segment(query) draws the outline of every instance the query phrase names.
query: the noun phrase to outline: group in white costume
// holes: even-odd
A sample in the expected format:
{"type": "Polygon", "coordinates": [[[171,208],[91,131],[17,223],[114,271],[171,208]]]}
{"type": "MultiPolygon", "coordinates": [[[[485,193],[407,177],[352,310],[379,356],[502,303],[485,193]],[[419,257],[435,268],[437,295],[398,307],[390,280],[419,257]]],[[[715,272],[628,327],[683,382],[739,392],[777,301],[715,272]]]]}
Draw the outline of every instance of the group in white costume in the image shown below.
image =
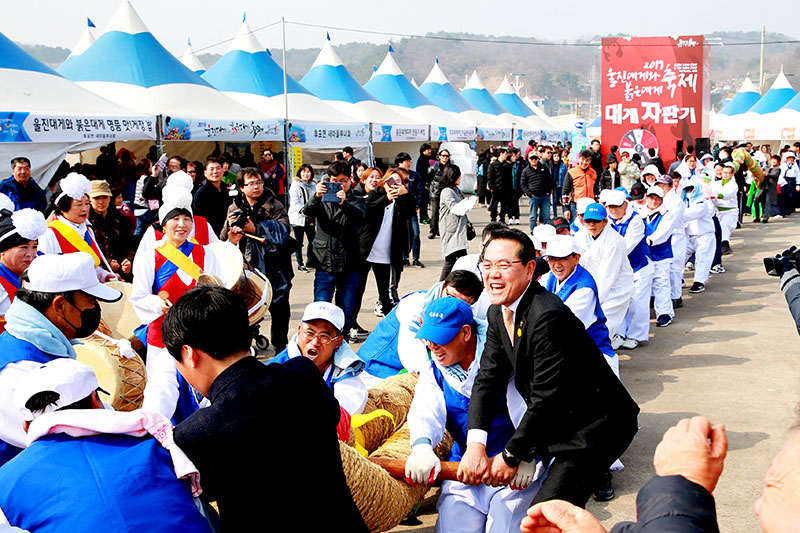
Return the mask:
{"type": "Polygon", "coordinates": [[[646,198],[646,207],[644,214],[646,241],[649,247],[650,257],[654,264],[654,273],[652,289],[657,320],[656,325],[664,328],[673,322],[674,312],[671,296],[670,271],[672,260],[672,251],[671,242],[673,231],[673,218],[663,201],[664,197],[664,190],[656,184],[647,189],[646,198]]]}
{"type": "Polygon", "coordinates": [[[682,195],[688,204],[684,217],[686,223],[687,243],[686,255],[683,260],[684,264],[693,253],[695,257],[694,264],[694,277],[690,292],[696,294],[704,291],[712,265],[716,246],[715,229],[713,219],[715,212],[715,207],[706,190],[701,177],[697,176],[682,180],[683,186],[682,195]]]}

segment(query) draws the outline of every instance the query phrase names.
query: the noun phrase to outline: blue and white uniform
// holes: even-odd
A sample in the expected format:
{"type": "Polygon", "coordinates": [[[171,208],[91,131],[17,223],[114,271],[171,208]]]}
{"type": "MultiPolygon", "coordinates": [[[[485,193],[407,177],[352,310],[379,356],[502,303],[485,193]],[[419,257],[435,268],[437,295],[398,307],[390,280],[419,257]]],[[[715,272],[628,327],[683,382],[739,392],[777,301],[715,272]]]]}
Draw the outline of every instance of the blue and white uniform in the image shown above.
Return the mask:
{"type": "MultiPolygon", "coordinates": [[[[459,363],[454,369],[442,367],[432,360],[421,371],[408,416],[411,444],[428,441],[435,447],[441,440],[446,429],[454,437],[454,444],[447,460],[458,461],[466,448],[468,408],[473,385],[480,366],[480,358],[484,345],[487,327],[484,321],[478,320],[478,333],[475,359],[465,373],[459,363]]],[[[498,533],[518,530],[529,505],[542,483],[543,477],[534,481],[524,490],[514,490],[509,487],[469,486],[456,481],[443,481],[437,506],[438,514],[435,532],[498,533]]],[[[512,419],[519,420],[524,412],[524,404],[521,411],[510,416],[504,396],[494,419],[492,430],[488,435],[486,453],[491,457],[501,452],[515,430],[512,419]]]]}
{"type": "MultiPolygon", "coordinates": [[[[365,367],[364,363],[353,351],[348,343],[344,339],[332,356],[332,363],[322,371],[322,378],[331,389],[339,404],[351,415],[363,413],[368,397],[368,392],[366,387],[362,382],[359,377],[365,367]]],[[[265,364],[284,363],[293,358],[303,356],[297,343],[296,333],[290,340],[285,350],[278,354],[265,364]]]]}
{"type": "Polygon", "coordinates": [[[694,282],[705,284],[707,282],[715,253],[716,246],[715,229],[713,218],[715,211],[714,203],[706,198],[702,180],[694,177],[691,182],[687,182],[695,187],[691,190],[684,189],[682,193],[688,205],[684,218],[686,222],[687,242],[686,254],[683,258],[684,266],[689,256],[695,254],[694,282]]]}
{"type": "Polygon", "coordinates": [[[676,300],[681,298],[686,255],[687,239],[685,223],[685,216],[686,204],[679,190],[672,187],[665,195],[664,202],[673,219],[673,229],[671,241],[671,245],[673,253],[673,258],[670,265],[670,293],[671,299],[676,300]]]}
{"type": "Polygon", "coordinates": [[[649,341],[650,316],[649,303],[652,288],[654,269],[653,263],[650,258],[645,236],[645,225],[642,218],[634,208],[631,202],[628,202],[626,212],[620,220],[614,220],[610,218],[611,225],[625,240],[629,261],[633,270],[633,293],[622,325],[617,333],[623,337],[633,339],[639,342],[649,341]]]}
{"type": "Polygon", "coordinates": [[[654,264],[654,274],[652,291],[655,299],[654,305],[657,316],[666,315],[674,318],[674,311],[671,296],[670,273],[673,254],[671,244],[673,229],[673,219],[666,206],[663,202],[657,209],[647,212],[645,219],[645,227],[646,241],[649,247],[650,256],[654,264]]]}
{"type": "Polygon", "coordinates": [[[11,525],[30,531],[42,533],[59,533],[67,531],[145,531],[157,533],[211,532],[208,523],[193,502],[189,481],[177,479],[169,452],[154,438],[140,438],[126,435],[104,434],[77,438],[64,434],[52,434],[40,438],[0,469],[0,507],[11,525]]]}
{"type": "Polygon", "coordinates": [[[575,270],[561,283],[551,272],[544,278],[544,286],[550,292],[557,295],[583,323],[587,332],[597,345],[615,374],[619,377],[619,363],[618,358],[611,345],[607,321],[598,297],[598,289],[594,278],[588,271],[580,265],[576,265],[575,270]]]}
{"type": "Polygon", "coordinates": [[[607,322],[607,327],[611,336],[616,335],[624,320],[633,291],[633,271],[628,258],[625,240],[607,224],[597,237],[592,237],[587,228],[582,228],[575,236],[575,242],[581,251],[580,263],[592,276],[596,284],[598,298],[607,322]]]}

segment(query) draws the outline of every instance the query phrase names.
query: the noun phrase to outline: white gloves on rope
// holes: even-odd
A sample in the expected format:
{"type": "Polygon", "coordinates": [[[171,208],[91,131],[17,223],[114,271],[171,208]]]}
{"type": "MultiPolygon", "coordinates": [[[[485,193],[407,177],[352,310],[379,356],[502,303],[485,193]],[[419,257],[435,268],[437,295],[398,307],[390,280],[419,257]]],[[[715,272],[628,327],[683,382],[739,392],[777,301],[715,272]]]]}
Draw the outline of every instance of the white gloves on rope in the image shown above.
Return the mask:
{"type": "Polygon", "coordinates": [[[413,446],[411,453],[407,459],[405,465],[405,472],[406,480],[414,484],[420,485],[433,483],[441,470],[441,461],[435,453],[431,444],[424,443],[420,443],[413,446]]]}

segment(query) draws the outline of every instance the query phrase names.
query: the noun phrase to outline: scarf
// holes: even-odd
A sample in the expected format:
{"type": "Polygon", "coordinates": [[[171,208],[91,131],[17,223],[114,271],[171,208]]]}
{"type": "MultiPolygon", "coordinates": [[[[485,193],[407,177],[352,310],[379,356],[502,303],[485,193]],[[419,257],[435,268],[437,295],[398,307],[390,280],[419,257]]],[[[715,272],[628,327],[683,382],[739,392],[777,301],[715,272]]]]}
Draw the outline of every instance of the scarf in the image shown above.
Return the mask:
{"type": "Polygon", "coordinates": [[[17,298],[12,303],[5,315],[7,332],[17,338],[29,342],[45,353],[58,357],[67,357],[75,360],[77,355],[71,343],[57,327],[41,313],[31,306],[17,298]]]}

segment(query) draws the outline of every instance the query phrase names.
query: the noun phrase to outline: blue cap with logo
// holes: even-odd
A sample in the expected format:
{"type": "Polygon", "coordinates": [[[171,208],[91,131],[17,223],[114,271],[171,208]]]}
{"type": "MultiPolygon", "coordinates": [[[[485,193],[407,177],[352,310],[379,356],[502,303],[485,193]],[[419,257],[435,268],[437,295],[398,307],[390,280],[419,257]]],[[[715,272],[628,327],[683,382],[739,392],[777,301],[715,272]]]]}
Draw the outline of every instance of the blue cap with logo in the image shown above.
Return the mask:
{"type": "Polygon", "coordinates": [[[584,221],[601,221],[606,219],[607,215],[606,208],[601,204],[596,202],[587,206],[586,210],[583,215],[584,221]]]}
{"type": "Polygon", "coordinates": [[[471,324],[474,320],[472,308],[461,299],[452,297],[444,297],[435,300],[429,304],[424,313],[422,325],[417,333],[416,338],[430,341],[439,345],[446,345],[452,340],[464,325],[471,324]]]}

